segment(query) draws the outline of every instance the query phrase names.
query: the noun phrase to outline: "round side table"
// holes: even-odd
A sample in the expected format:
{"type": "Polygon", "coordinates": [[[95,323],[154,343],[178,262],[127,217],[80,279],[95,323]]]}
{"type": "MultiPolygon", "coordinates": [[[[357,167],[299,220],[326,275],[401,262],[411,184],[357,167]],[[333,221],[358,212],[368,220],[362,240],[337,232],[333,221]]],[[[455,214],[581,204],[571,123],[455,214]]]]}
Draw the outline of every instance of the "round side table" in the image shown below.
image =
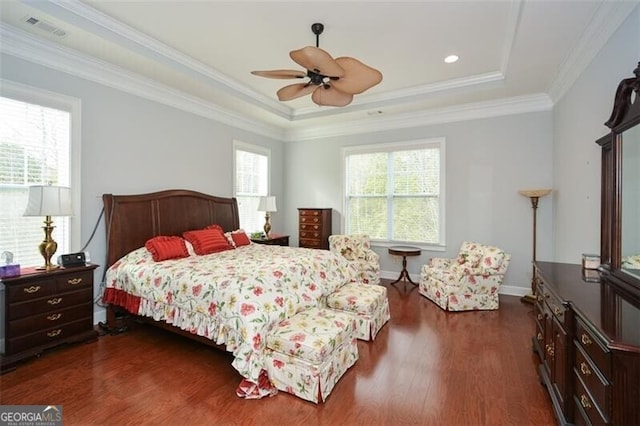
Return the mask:
{"type": "Polygon", "coordinates": [[[407,264],[406,258],[409,256],[418,256],[421,254],[421,250],[419,247],[411,246],[392,246],[388,248],[388,254],[393,255],[402,256],[402,270],[397,280],[391,283],[393,285],[401,281],[403,278],[410,283],[414,285],[419,285],[412,281],[406,268],[407,264]]]}

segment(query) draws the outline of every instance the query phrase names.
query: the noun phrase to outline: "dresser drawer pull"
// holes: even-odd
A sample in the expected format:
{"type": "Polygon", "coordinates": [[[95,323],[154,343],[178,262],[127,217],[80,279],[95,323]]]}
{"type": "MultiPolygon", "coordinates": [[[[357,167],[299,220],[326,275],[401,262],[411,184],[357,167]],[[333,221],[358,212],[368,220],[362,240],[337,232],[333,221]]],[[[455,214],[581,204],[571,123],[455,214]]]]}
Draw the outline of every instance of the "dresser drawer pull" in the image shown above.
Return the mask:
{"type": "Polygon", "coordinates": [[[81,278],[72,278],[74,279],[70,279],[66,282],[71,285],[77,285],[81,283],[82,283],[83,279],[81,278]]]}
{"type": "Polygon", "coordinates": [[[542,341],[543,339],[542,333],[538,332],[536,337],[538,341],[542,341]]]}
{"type": "Polygon", "coordinates": [[[47,300],[47,303],[51,305],[56,305],[62,302],[63,298],[55,298],[47,300]]]}
{"type": "Polygon", "coordinates": [[[583,394],[580,397],[580,401],[583,408],[587,409],[591,408],[591,404],[587,396],[583,394]]]}
{"type": "Polygon", "coordinates": [[[37,285],[35,286],[31,286],[22,290],[26,293],[31,294],[38,292],[41,288],[41,286],[37,285]]]}
{"type": "Polygon", "coordinates": [[[537,319],[541,321],[541,319],[542,321],[544,317],[543,314],[539,313],[538,315],[537,313],[537,319]]]}
{"type": "Polygon", "coordinates": [[[552,358],[554,357],[554,344],[552,343],[548,345],[547,344],[546,350],[548,355],[552,358]]]}
{"type": "Polygon", "coordinates": [[[47,332],[47,336],[50,337],[55,337],[59,335],[62,331],[61,329],[56,329],[58,330],[53,330],[49,332],[47,332]]]}
{"type": "Polygon", "coordinates": [[[318,218],[314,218],[313,221],[315,223],[319,222],[319,219],[318,218]]]}
{"type": "Polygon", "coordinates": [[[56,314],[51,314],[46,317],[47,319],[51,321],[55,321],[61,318],[62,314],[58,313],[54,313],[56,314]]]}
{"type": "Polygon", "coordinates": [[[588,335],[583,333],[581,336],[581,340],[582,344],[587,345],[588,345],[592,344],[592,340],[590,339],[588,335]]]}
{"type": "Polygon", "coordinates": [[[537,298],[538,301],[541,302],[545,299],[544,298],[542,295],[538,295],[537,298]]]}
{"type": "Polygon", "coordinates": [[[591,375],[591,371],[590,370],[585,362],[581,362],[580,367],[580,369],[583,375],[587,376],[591,375]]]}
{"type": "Polygon", "coordinates": [[[562,312],[562,310],[560,308],[556,307],[554,307],[553,311],[556,316],[559,316],[562,312]]]}

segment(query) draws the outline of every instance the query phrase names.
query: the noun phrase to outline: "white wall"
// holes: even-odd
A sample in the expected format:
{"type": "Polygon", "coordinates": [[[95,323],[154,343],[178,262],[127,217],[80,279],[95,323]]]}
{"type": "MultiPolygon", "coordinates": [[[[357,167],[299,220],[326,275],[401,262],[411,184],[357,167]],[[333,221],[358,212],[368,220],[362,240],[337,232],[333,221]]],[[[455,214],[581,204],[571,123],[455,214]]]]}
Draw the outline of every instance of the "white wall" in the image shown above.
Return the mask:
{"type": "Polygon", "coordinates": [[[608,120],[612,111],[614,96],[617,86],[622,79],[631,77],[640,59],[640,9],[636,9],[614,34],[565,95],[554,107],[554,244],[556,261],[570,263],[580,263],[582,253],[600,253],[600,243],[601,149],[594,141],[610,131],[603,123],[608,120]]]}
{"type": "MultiPolygon", "coordinates": [[[[333,234],[342,232],[343,209],[341,149],[346,146],[409,141],[422,138],[442,137],[446,138],[446,237],[447,247],[445,252],[423,252],[420,257],[408,258],[408,269],[415,282],[418,278],[420,266],[434,256],[455,256],[463,240],[474,240],[498,246],[512,254],[512,260],[505,279],[505,286],[519,287],[522,295],[530,288],[532,245],[532,211],[529,199],[517,194],[520,189],[545,188],[553,186],[552,165],[552,116],[550,111],[523,114],[375,133],[288,144],[286,148],[285,190],[287,200],[283,211],[286,215],[286,227],[294,246],[298,243],[297,207],[333,207],[333,234]]],[[[538,211],[538,259],[552,260],[552,200],[542,198],[538,211]]],[[[401,269],[400,259],[388,255],[386,247],[374,247],[381,256],[381,269],[390,277],[396,277],[401,269]]]]}
{"type": "MultiPolygon", "coordinates": [[[[260,136],[176,109],[6,55],[0,57],[0,75],[5,79],[77,98],[82,102],[81,174],[82,182],[80,216],[74,220],[81,220],[81,244],[87,241],[102,208],[102,193],[133,194],[169,189],[189,189],[221,196],[232,196],[232,144],[234,139],[271,148],[272,175],[271,182],[272,193],[280,198],[283,194],[283,143],[260,136]]],[[[88,249],[93,263],[105,265],[106,241],[103,219],[88,249]]],[[[96,294],[103,271],[102,266],[95,274],[96,294]]],[[[281,218],[273,216],[274,229],[282,229],[281,218]]],[[[95,321],[101,320],[105,312],[96,307],[95,321]]],[[[82,247],[71,247],[75,251],[82,247]]]]}

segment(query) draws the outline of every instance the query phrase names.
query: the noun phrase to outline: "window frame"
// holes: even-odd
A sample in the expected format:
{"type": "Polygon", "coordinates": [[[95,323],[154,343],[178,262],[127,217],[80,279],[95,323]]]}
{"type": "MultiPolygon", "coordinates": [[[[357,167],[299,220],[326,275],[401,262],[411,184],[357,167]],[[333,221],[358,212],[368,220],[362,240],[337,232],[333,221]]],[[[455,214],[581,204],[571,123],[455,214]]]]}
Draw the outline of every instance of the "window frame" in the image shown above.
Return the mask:
{"type": "MultiPolygon", "coordinates": [[[[68,247],[71,252],[79,250],[82,246],[81,239],[81,201],[82,197],[81,182],[81,100],[73,97],[4,79],[0,79],[0,96],[23,102],[65,111],[70,114],[69,169],[70,174],[69,185],[71,190],[72,216],[66,218],[58,217],[55,221],[69,220],[69,236],[68,247]]],[[[55,257],[63,253],[56,252],[55,257]]],[[[62,238],[58,235],[56,239],[62,238]]]]}
{"type": "MultiPolygon", "coordinates": [[[[236,166],[237,156],[237,151],[243,151],[252,153],[258,155],[263,155],[267,157],[267,193],[262,195],[266,196],[271,195],[271,149],[269,148],[237,140],[233,140],[233,145],[232,162],[233,166],[232,187],[232,191],[233,197],[237,199],[237,170],[236,166]]],[[[253,231],[262,231],[262,226],[257,230],[253,231]]],[[[252,232],[252,230],[245,230],[248,232],[252,232]]],[[[242,224],[240,224],[241,228],[242,224]]]]}
{"type": "MultiPolygon", "coordinates": [[[[347,160],[350,155],[377,153],[384,152],[388,153],[398,151],[413,150],[421,148],[429,148],[435,146],[439,147],[439,166],[440,192],[438,197],[439,231],[438,229],[439,240],[437,243],[419,242],[412,242],[400,240],[384,239],[371,239],[372,246],[383,247],[387,247],[404,244],[418,247],[424,250],[437,251],[446,251],[446,217],[445,213],[446,203],[446,141],[444,137],[435,137],[405,141],[365,145],[350,146],[342,148],[342,204],[344,213],[341,225],[343,232],[350,232],[347,228],[349,211],[348,210],[347,187],[348,189],[347,174],[347,160]]],[[[387,194],[387,203],[389,203],[389,194],[387,194]]]]}

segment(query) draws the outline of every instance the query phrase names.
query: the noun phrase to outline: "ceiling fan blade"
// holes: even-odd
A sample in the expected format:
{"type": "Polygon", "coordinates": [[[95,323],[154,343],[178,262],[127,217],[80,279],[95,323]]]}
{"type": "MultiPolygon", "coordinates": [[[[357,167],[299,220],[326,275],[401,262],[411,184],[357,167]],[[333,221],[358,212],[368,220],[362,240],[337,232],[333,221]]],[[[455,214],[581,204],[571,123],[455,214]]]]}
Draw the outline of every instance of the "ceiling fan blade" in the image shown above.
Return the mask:
{"type": "Polygon", "coordinates": [[[328,85],[321,85],[313,92],[312,99],[315,104],[322,106],[333,106],[340,107],[345,106],[351,103],[353,99],[353,95],[340,91],[335,88],[328,85]]]}
{"type": "Polygon", "coordinates": [[[351,94],[358,94],[363,92],[376,85],[382,81],[382,76],[381,72],[365,64],[354,58],[348,57],[341,57],[334,60],[344,69],[344,75],[338,79],[331,82],[331,85],[340,91],[351,94]]]}
{"type": "Polygon", "coordinates": [[[311,93],[318,87],[308,83],[295,83],[297,84],[288,85],[283,87],[277,91],[277,96],[280,101],[286,101],[298,98],[311,93]]]}
{"type": "Polygon", "coordinates": [[[251,71],[251,74],[258,76],[270,78],[280,79],[303,78],[307,75],[305,71],[294,70],[280,69],[278,70],[256,71],[251,71]]]}
{"type": "Polygon", "coordinates": [[[344,70],[334,60],[329,53],[317,47],[308,46],[301,49],[292,51],[290,53],[290,57],[298,64],[306,69],[325,76],[334,77],[342,77],[344,74],[344,70]]]}

